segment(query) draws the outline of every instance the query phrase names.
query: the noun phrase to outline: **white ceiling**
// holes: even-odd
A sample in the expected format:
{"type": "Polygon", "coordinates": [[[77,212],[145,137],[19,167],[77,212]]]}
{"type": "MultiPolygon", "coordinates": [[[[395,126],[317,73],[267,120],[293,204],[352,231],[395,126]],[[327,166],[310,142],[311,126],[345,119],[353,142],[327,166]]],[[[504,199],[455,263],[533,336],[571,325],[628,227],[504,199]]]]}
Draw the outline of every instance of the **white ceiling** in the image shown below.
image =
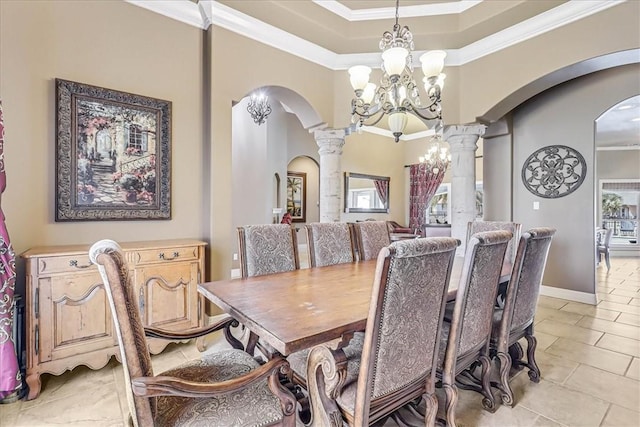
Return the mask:
{"type": "MultiPolygon", "coordinates": [[[[124,0],[130,3],[146,8],[205,30],[211,24],[219,26],[334,70],[345,70],[352,65],[361,64],[379,68],[381,62],[378,44],[383,32],[391,29],[395,20],[395,0],[389,0],[146,0],[124,0]]],[[[415,58],[423,51],[438,49],[447,50],[446,66],[459,66],[621,3],[620,0],[400,0],[399,23],[411,29],[416,47],[415,58]]],[[[630,121],[640,116],[640,104],[636,98],[630,109],[613,108],[598,120],[598,144],[609,146],[620,145],[629,146],[640,142],[640,121],[630,121]]],[[[405,136],[405,140],[424,136],[426,126],[416,119],[409,123],[410,134],[405,136]]],[[[377,133],[386,134],[384,129],[372,129],[377,133]]]]}

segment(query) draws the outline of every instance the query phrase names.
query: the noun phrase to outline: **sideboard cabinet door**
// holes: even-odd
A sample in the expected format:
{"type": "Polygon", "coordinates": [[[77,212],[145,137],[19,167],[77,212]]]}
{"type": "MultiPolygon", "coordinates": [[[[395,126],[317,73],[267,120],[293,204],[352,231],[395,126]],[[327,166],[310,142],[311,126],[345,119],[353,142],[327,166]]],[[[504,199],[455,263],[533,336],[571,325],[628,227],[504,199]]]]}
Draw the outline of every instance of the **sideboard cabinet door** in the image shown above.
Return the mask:
{"type": "MultiPolygon", "coordinates": [[[[26,260],[26,327],[28,400],[34,399],[40,394],[40,374],[47,373],[58,375],[79,365],[85,365],[95,370],[106,365],[112,356],[120,356],[107,295],[98,268],[90,263],[88,255],[90,245],[69,245],[32,248],[20,255],[26,260]]],[[[197,285],[204,276],[204,242],[189,239],[121,243],[130,271],[130,277],[144,325],[173,330],[184,330],[201,326],[202,297],[197,294],[197,285]]],[[[158,353],[168,345],[170,341],[150,339],[148,343],[152,353],[158,353]]]]}

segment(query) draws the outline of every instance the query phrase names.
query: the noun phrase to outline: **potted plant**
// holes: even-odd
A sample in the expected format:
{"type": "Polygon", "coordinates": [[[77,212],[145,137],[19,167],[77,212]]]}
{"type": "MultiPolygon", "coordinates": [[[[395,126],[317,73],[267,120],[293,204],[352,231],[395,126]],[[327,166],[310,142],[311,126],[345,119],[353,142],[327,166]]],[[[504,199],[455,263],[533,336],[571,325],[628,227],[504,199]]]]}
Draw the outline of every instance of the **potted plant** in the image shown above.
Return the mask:
{"type": "Polygon", "coordinates": [[[143,183],[139,176],[129,173],[125,173],[120,177],[119,184],[120,182],[120,187],[126,191],[126,201],[134,204],[137,200],[137,194],[141,191],[143,187],[143,183]]]}
{"type": "Polygon", "coordinates": [[[89,204],[93,203],[95,195],[95,187],[91,185],[82,183],[83,184],[78,184],[77,189],[77,199],[79,204],[89,204]]]}

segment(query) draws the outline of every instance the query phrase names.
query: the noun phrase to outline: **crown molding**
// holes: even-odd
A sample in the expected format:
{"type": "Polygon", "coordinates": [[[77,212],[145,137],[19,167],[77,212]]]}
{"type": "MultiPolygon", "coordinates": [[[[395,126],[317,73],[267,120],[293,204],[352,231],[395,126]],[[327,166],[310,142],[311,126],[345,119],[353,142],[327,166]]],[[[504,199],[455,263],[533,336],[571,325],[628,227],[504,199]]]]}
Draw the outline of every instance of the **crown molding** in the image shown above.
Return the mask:
{"type": "MultiPolygon", "coordinates": [[[[335,71],[347,69],[356,64],[367,65],[374,68],[380,68],[380,53],[337,54],[329,50],[233,9],[214,0],[200,0],[199,5],[187,0],[168,0],[164,1],[144,0],[124,0],[127,2],[202,29],[207,29],[210,23],[299,57],[335,71]]],[[[446,66],[460,66],[599,12],[624,2],[626,0],[597,0],[591,1],[571,0],[555,8],[461,48],[447,50],[446,66]]],[[[471,7],[478,2],[459,2],[471,7]]],[[[414,57],[418,57],[425,51],[414,51],[414,57]]],[[[321,1],[320,5],[335,3],[344,6],[336,2],[321,1]]]]}
{"type": "MultiPolygon", "coordinates": [[[[395,7],[390,7],[353,10],[335,0],[313,0],[318,6],[322,7],[348,21],[352,22],[395,18],[395,7]]],[[[445,15],[450,14],[459,14],[482,2],[484,0],[462,0],[464,1],[429,4],[399,7],[399,14],[401,18],[445,15]]]]}
{"type": "MultiPolygon", "coordinates": [[[[427,138],[436,134],[432,128],[428,130],[422,131],[409,134],[404,134],[400,136],[400,141],[411,141],[423,138],[427,138]]],[[[360,129],[365,132],[382,136],[387,137],[393,139],[395,138],[393,134],[390,130],[380,128],[373,126],[362,126],[360,129]]]]}

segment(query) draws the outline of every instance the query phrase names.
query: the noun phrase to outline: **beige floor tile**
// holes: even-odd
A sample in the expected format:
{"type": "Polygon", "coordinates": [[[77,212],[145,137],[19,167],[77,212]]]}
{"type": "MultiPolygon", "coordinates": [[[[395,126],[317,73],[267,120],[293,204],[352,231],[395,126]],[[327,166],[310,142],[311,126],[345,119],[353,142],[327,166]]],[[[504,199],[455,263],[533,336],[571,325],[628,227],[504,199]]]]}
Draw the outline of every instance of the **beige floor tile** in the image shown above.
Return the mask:
{"type": "Polygon", "coordinates": [[[182,352],[180,351],[179,344],[171,344],[164,352],[156,355],[152,355],[152,364],[154,373],[159,374],[162,372],[176,367],[187,362],[188,360],[182,352]]]}
{"type": "MultiPolygon", "coordinates": [[[[552,335],[536,330],[535,332],[535,336],[537,340],[537,351],[543,351],[556,341],[559,337],[552,335]]],[[[526,349],[526,340],[523,338],[521,343],[524,349],[526,349]]]]}
{"type": "Polygon", "coordinates": [[[600,305],[605,303],[604,301],[596,306],[585,304],[573,302],[569,303],[559,310],[559,312],[569,312],[578,314],[612,321],[616,319],[620,314],[621,310],[616,310],[606,309],[606,307],[600,307],[600,305]]]}
{"type": "MultiPolygon", "coordinates": [[[[640,359],[636,358],[634,358],[631,363],[625,376],[640,381],[640,359]]],[[[640,387],[640,383],[639,381],[639,385],[640,387]]]]}
{"type": "Polygon", "coordinates": [[[488,412],[483,409],[481,404],[482,398],[480,394],[470,391],[462,391],[459,394],[459,398],[456,410],[456,422],[459,427],[469,427],[476,426],[481,427],[522,426],[532,426],[539,415],[522,406],[518,405],[512,408],[503,405],[498,407],[497,411],[493,414],[488,412]]]}
{"type": "Polygon", "coordinates": [[[598,301],[607,301],[619,303],[623,304],[627,304],[633,299],[630,297],[620,296],[608,293],[604,293],[598,292],[597,297],[598,295],[598,301]]]}
{"type": "Polygon", "coordinates": [[[555,321],[550,319],[546,319],[536,325],[535,331],[536,335],[540,332],[543,332],[558,337],[563,337],[587,344],[593,345],[603,336],[603,332],[595,331],[577,326],[555,321]]]}
{"type": "MultiPolygon", "coordinates": [[[[626,313],[636,315],[640,315],[640,307],[627,305],[628,304],[622,304],[611,302],[605,301],[601,301],[597,306],[598,309],[601,309],[614,311],[618,311],[622,313],[626,313]]],[[[607,319],[610,320],[612,319],[607,319]]]]}
{"type": "Polygon", "coordinates": [[[533,425],[533,427],[563,427],[563,425],[549,419],[541,415],[536,419],[536,420],[533,425]]]}
{"type": "Polygon", "coordinates": [[[640,298],[631,298],[631,300],[628,304],[635,306],[640,306],[640,298]]]}
{"type": "Polygon", "coordinates": [[[640,425],[640,412],[633,410],[626,409],[616,405],[612,405],[607,414],[601,426],[604,427],[636,427],[640,425]]]}
{"type": "Polygon", "coordinates": [[[112,385],[111,387],[96,387],[88,389],[77,398],[73,399],[63,399],[45,402],[27,409],[21,410],[15,422],[15,426],[48,426],[64,424],[78,426],[122,426],[122,421],[118,395],[112,385]]]}
{"type": "Polygon", "coordinates": [[[640,327],[640,316],[627,313],[621,313],[619,317],[615,321],[618,322],[631,325],[638,326],[640,327]]]}
{"type": "Polygon", "coordinates": [[[542,295],[540,297],[539,295],[538,305],[554,309],[559,309],[568,303],[570,301],[566,300],[560,299],[542,295]]]}
{"type": "Polygon", "coordinates": [[[601,369],[620,375],[624,375],[631,360],[631,356],[625,355],[608,350],[580,343],[564,338],[560,338],[544,351],[551,354],[601,369]]]}
{"type": "Polygon", "coordinates": [[[636,297],[638,296],[638,292],[631,291],[619,288],[613,288],[610,293],[611,295],[615,295],[629,297],[636,297]]]}
{"type": "Polygon", "coordinates": [[[605,334],[596,345],[598,347],[607,349],[637,357],[640,357],[640,341],[635,339],[627,338],[609,334],[605,334]]]}
{"type": "Polygon", "coordinates": [[[566,387],[576,390],[629,409],[636,410],[640,401],[640,388],[637,381],[623,376],[617,375],[585,365],[580,365],[565,383],[566,387]]]}
{"type": "Polygon", "coordinates": [[[603,332],[609,334],[631,338],[640,340],[640,327],[625,324],[617,322],[613,322],[586,316],[577,323],[577,326],[603,332]]]}
{"type": "Polygon", "coordinates": [[[545,380],[560,384],[564,383],[577,368],[580,363],[561,357],[555,356],[544,351],[536,351],[535,359],[541,372],[541,377],[545,380]]]}
{"type": "Polygon", "coordinates": [[[518,375],[512,383],[516,397],[516,406],[522,406],[555,422],[568,426],[598,426],[604,417],[609,406],[609,403],[594,397],[542,379],[538,384],[530,382],[527,375],[518,375]]]}
{"type": "Polygon", "coordinates": [[[555,320],[556,321],[571,324],[576,324],[582,317],[582,315],[566,311],[558,310],[551,309],[543,306],[539,306],[536,312],[536,319],[538,322],[547,319],[555,320]]]}

